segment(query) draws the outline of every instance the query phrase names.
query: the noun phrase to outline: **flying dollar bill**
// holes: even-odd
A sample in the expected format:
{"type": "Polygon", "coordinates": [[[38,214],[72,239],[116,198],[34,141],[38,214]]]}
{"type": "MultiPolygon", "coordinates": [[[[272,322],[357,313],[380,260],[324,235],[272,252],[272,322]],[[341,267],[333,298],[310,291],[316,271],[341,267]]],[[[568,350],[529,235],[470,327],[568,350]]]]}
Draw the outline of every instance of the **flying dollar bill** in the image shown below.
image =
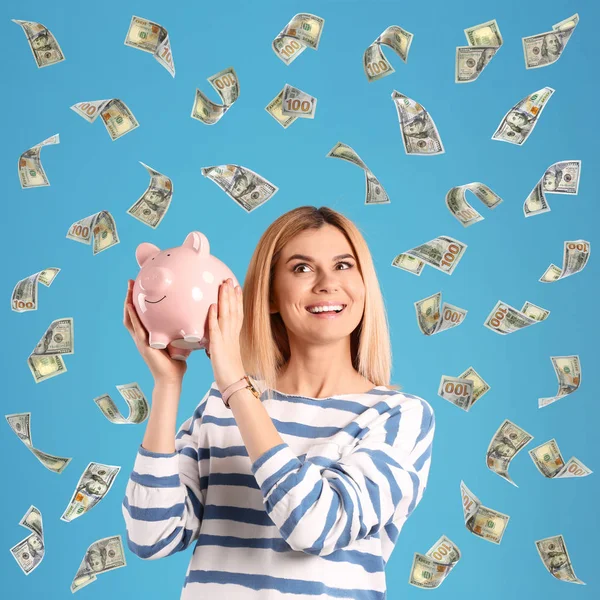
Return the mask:
{"type": "Polygon", "coordinates": [[[457,377],[453,377],[442,375],[440,385],[437,392],[439,396],[467,412],[481,397],[491,389],[489,385],[475,370],[471,365],[469,368],[457,377]]]}
{"type": "Polygon", "coordinates": [[[459,325],[463,322],[468,311],[445,302],[444,302],[440,309],[441,301],[441,291],[426,298],[420,300],[414,303],[417,319],[418,326],[423,334],[429,336],[459,325]]]}
{"type": "Polygon", "coordinates": [[[13,431],[17,436],[42,464],[46,468],[58,474],[62,473],[72,459],[70,458],[60,457],[48,454],[37,449],[33,445],[31,431],[31,412],[17,413],[5,415],[6,420],[13,431]]]}
{"type": "Polygon", "coordinates": [[[512,479],[508,473],[509,466],[513,459],[534,437],[506,418],[502,423],[492,438],[489,444],[486,455],[486,463],[488,468],[516,487],[519,487],[512,479]]]}
{"type": "Polygon", "coordinates": [[[579,477],[585,477],[593,472],[576,458],[572,457],[565,463],[555,438],[546,442],[529,451],[529,453],[536,467],[544,477],[553,479],[579,477]]]}
{"type": "Polygon", "coordinates": [[[63,357],[65,354],[74,354],[74,326],[73,317],[55,319],[50,325],[41,339],[28,358],[27,363],[31,372],[35,382],[37,383],[67,372],[67,369],[63,357]]]}
{"type": "Polygon", "coordinates": [[[128,133],[139,126],[138,122],[128,106],[120,99],[115,98],[113,99],[83,102],[78,103],[70,107],[72,110],[91,123],[95,121],[99,114],[101,114],[105,127],[110,136],[113,141],[128,133]]]}
{"type": "Polygon", "coordinates": [[[459,561],[461,557],[460,549],[446,536],[442,535],[438,541],[429,549],[425,555],[419,553],[415,553],[409,577],[409,584],[425,589],[433,589],[439,587],[459,561]]]}
{"type": "Polygon", "coordinates": [[[384,54],[381,47],[382,45],[391,48],[406,64],[409,50],[413,39],[413,34],[396,25],[391,25],[384,30],[378,37],[365,51],[363,55],[363,66],[368,83],[382,78],[395,72],[395,70],[384,54]]]}
{"type": "Polygon", "coordinates": [[[557,61],[565,50],[567,44],[579,21],[579,17],[577,13],[570,17],[552,26],[552,30],[548,32],[522,38],[523,47],[526,69],[532,69],[547,66],[557,61]]]}
{"type": "Polygon", "coordinates": [[[151,177],[150,182],[146,190],[138,200],[127,210],[127,214],[129,214],[141,222],[155,229],[162,221],[170,205],[173,192],[173,185],[171,179],[157,171],[140,161],[141,165],[145,167],[151,177]]]}
{"type": "Polygon", "coordinates": [[[19,313],[37,310],[38,304],[38,283],[41,283],[47,287],[51,285],[61,268],[50,267],[33,274],[17,282],[13,290],[11,297],[11,309],[19,313]]]}
{"type": "Polygon", "coordinates": [[[330,150],[326,156],[344,160],[360,167],[365,173],[366,190],[365,205],[374,204],[385,204],[391,202],[385,190],[379,181],[372,172],[362,160],[353,148],[341,142],[337,142],[334,147],[330,150]]]}
{"type": "Polygon", "coordinates": [[[41,562],[44,557],[45,552],[45,548],[43,532],[42,515],[39,509],[32,504],[18,524],[29,530],[31,534],[20,542],[11,548],[10,551],[24,574],[27,575],[33,571],[41,562]]]}
{"type": "Polygon", "coordinates": [[[473,224],[483,220],[485,218],[471,206],[466,198],[466,191],[470,191],[490,209],[494,209],[503,201],[501,197],[496,194],[487,186],[479,182],[474,182],[462,185],[451,188],[446,194],[445,201],[447,206],[450,211],[464,227],[468,227],[473,224]]]}
{"type": "Polygon", "coordinates": [[[424,107],[410,98],[394,90],[391,95],[397,110],[404,148],[406,154],[421,155],[432,155],[443,154],[445,150],[434,121],[424,107]]]}
{"type": "Polygon", "coordinates": [[[284,129],[287,129],[298,117],[283,114],[283,100],[284,88],[269,102],[265,109],[284,129]]]}
{"type": "Polygon", "coordinates": [[[286,83],[283,89],[282,104],[282,114],[288,117],[305,118],[314,119],[317,103],[317,99],[301,90],[286,83]]]}
{"type": "Polygon", "coordinates": [[[168,70],[172,77],[175,77],[175,68],[168,33],[166,29],[160,25],[151,21],[133,15],[124,43],[127,46],[135,48],[152,54],[161,65],[168,70]]]}
{"type": "Polygon", "coordinates": [[[265,203],[277,192],[279,188],[248,168],[232,164],[217,166],[205,167],[201,168],[202,175],[212,180],[231,198],[248,213],[265,203]]]}
{"type": "Polygon", "coordinates": [[[29,149],[20,156],[18,163],[18,173],[22,189],[46,186],[50,185],[48,178],[42,165],[40,156],[42,148],[47,145],[54,145],[60,143],[59,134],[55,134],[29,149]]]}
{"type": "Polygon", "coordinates": [[[546,198],[546,193],[564,194],[577,195],[581,171],[581,160],[571,160],[554,163],[546,170],[542,178],[535,187],[524,202],[523,208],[524,216],[527,217],[533,216],[547,212],[551,210],[546,198]]]}
{"type": "Polygon", "coordinates": [[[46,27],[39,23],[35,22],[12,19],[12,21],[21,26],[24,32],[38,68],[49,66],[64,61],[65,57],[57,41],[53,35],[46,27]]]}
{"type": "Polygon", "coordinates": [[[473,385],[473,381],[465,378],[442,375],[437,394],[444,399],[467,412],[472,404],[473,385]]]}
{"type": "Polygon", "coordinates": [[[102,464],[100,463],[90,462],[79,479],[75,490],[67,507],[60,518],[63,521],[70,522],[88,512],[106,496],[110,489],[121,467],[102,464]]]}
{"type": "Polygon", "coordinates": [[[129,414],[127,418],[123,417],[116,404],[108,394],[104,394],[94,399],[94,401],[110,422],[117,424],[139,424],[147,419],[149,412],[149,404],[138,384],[134,382],[116,386],[119,392],[129,407],[129,414]]]}
{"type": "Polygon", "coordinates": [[[541,559],[544,565],[550,574],[557,579],[571,583],[587,585],[575,575],[574,569],[562,535],[557,535],[536,541],[535,544],[541,559]]]}
{"type": "Polygon", "coordinates": [[[559,383],[557,392],[555,396],[542,398],[538,398],[538,408],[544,407],[574,392],[579,388],[581,381],[581,372],[580,359],[578,355],[570,355],[566,356],[550,356],[559,383]]]}
{"type": "Polygon", "coordinates": [[[520,311],[509,305],[499,300],[494,307],[484,322],[484,326],[501,335],[506,335],[544,320],[549,316],[550,311],[542,308],[526,301],[520,311]]]}
{"type": "Polygon", "coordinates": [[[32,352],[33,355],[63,354],[74,354],[74,321],[71,317],[55,319],[50,325],[32,352]]]}
{"type": "Polygon", "coordinates": [[[447,274],[451,275],[460,261],[468,245],[448,236],[439,236],[433,240],[397,255],[392,262],[392,266],[405,270],[418,276],[420,276],[423,267],[427,264],[447,274]]]}
{"type": "Polygon", "coordinates": [[[116,223],[109,211],[101,211],[75,222],[71,225],[65,238],[90,245],[93,233],[93,256],[121,242],[117,232],[116,223]]]}
{"type": "Polygon", "coordinates": [[[96,541],[89,546],[81,563],[71,584],[71,592],[74,593],[96,580],[98,575],[102,574],[120,567],[126,566],[126,560],[122,540],[120,535],[106,537],[96,541]]]}
{"type": "Polygon", "coordinates": [[[462,480],[460,486],[463,505],[463,510],[466,528],[475,535],[493,543],[500,544],[510,518],[509,516],[489,508],[482,505],[480,501],[467,487],[462,480]]]}
{"type": "Polygon", "coordinates": [[[549,87],[545,87],[520,100],[503,118],[492,137],[493,140],[502,141],[518,145],[522,145],[528,138],[535,127],[542,112],[555,90],[549,87]]]}
{"type": "Polygon", "coordinates": [[[591,243],[585,240],[579,239],[580,240],[564,241],[563,260],[563,265],[562,269],[552,263],[540,278],[539,281],[545,283],[553,282],[570,276],[583,270],[587,263],[591,254],[591,243]]]}
{"type": "Polygon", "coordinates": [[[218,122],[235,102],[239,96],[240,91],[239,80],[233,67],[229,67],[213,75],[207,79],[211,85],[216,91],[224,104],[218,104],[211,101],[204,93],[197,89],[191,113],[191,117],[208,125],[212,125],[218,122]]]}
{"type": "Polygon", "coordinates": [[[470,27],[464,30],[468,42],[468,46],[456,47],[455,68],[455,83],[468,83],[477,79],[485,67],[491,60],[499,49],[503,44],[503,39],[495,19],[481,24],[470,27]]]}
{"type": "Polygon", "coordinates": [[[276,37],[272,43],[273,52],[287,65],[291,64],[307,47],[317,51],[325,21],[320,17],[307,13],[300,13],[295,15],[292,19],[276,37]]]}

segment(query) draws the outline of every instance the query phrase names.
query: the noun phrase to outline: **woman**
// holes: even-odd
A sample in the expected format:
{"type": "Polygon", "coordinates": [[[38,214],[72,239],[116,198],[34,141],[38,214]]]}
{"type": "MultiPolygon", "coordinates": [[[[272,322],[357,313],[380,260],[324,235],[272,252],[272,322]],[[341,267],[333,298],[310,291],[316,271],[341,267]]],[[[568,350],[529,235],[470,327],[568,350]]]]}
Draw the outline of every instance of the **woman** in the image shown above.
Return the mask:
{"type": "Polygon", "coordinates": [[[175,421],[186,362],[171,359],[166,350],[152,349],[131,302],[130,280],[123,321],[155,378],[151,411],[122,505],[130,550],[145,559],[161,558],[185,549],[197,539],[181,598],[242,597],[246,600],[295,600],[301,594],[347,597],[386,596],[385,567],[403,524],[420,501],[427,482],[435,418],[428,402],[390,387],[391,352],[385,309],[369,250],[357,227],[342,215],[326,207],[301,206],[279,217],[264,233],[252,255],[245,282],[245,293],[228,281],[220,285],[218,303],[211,306],[208,319],[213,384],[176,435],[175,421]],[[344,307],[340,313],[311,314],[306,307],[327,302],[344,307]],[[251,373],[261,392],[251,390],[251,373]]]}

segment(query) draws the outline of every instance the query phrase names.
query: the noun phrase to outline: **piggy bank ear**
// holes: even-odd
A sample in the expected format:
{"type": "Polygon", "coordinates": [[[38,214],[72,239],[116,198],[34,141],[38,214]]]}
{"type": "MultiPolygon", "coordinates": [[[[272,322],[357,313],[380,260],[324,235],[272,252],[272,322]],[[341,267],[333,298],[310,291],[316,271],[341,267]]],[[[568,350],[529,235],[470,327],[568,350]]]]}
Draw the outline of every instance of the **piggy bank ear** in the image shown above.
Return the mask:
{"type": "Polygon", "coordinates": [[[148,242],[144,242],[136,248],[136,259],[140,267],[143,267],[145,262],[160,253],[160,248],[153,244],[148,242]]]}
{"type": "Polygon", "coordinates": [[[208,239],[204,234],[198,231],[191,231],[187,236],[183,244],[183,247],[188,247],[192,249],[200,255],[204,256],[210,254],[210,247],[208,239]]]}

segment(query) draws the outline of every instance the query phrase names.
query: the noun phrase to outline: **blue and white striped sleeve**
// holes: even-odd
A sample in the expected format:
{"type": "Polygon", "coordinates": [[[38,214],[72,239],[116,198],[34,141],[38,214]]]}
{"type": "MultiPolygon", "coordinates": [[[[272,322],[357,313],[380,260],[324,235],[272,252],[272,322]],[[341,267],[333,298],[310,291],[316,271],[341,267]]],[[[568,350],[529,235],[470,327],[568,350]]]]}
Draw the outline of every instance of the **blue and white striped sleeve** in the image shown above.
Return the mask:
{"type": "Polygon", "coordinates": [[[198,447],[197,440],[203,414],[213,387],[212,385],[191,417],[184,422],[176,436],[174,453],[159,453],[148,451],[140,445],[126,489],[122,507],[127,533],[128,548],[142,559],[158,559],[186,549],[198,537],[203,516],[208,478],[208,451],[198,447]]]}
{"type": "Polygon", "coordinates": [[[309,459],[302,462],[285,442],[263,453],[250,467],[261,490],[267,512],[282,536],[292,549],[310,554],[324,556],[376,533],[383,527],[393,522],[399,529],[420,501],[427,483],[436,418],[431,407],[424,399],[402,393],[400,402],[394,402],[396,395],[390,397],[391,403],[382,402],[373,408],[381,413],[366,427],[359,432],[361,438],[348,454],[336,462],[332,461],[324,467],[316,464],[309,459]]]}

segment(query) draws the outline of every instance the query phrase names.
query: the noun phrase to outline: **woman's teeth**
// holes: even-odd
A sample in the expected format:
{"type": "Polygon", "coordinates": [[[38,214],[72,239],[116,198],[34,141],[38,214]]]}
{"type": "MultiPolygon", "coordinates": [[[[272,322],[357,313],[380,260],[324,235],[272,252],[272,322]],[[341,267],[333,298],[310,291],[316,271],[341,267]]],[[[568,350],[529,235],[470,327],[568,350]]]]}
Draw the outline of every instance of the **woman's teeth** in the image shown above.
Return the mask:
{"type": "Polygon", "coordinates": [[[331,312],[341,312],[342,309],[343,311],[344,306],[342,305],[337,305],[333,306],[325,306],[319,307],[307,308],[308,311],[312,313],[331,312]]]}

